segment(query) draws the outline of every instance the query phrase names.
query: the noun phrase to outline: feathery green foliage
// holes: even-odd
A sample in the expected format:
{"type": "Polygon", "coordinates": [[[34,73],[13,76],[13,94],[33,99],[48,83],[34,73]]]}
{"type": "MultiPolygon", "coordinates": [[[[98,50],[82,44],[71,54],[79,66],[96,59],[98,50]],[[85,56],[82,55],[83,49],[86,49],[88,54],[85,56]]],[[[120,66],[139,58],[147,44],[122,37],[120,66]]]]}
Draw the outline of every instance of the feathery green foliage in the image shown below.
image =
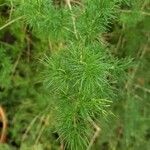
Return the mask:
{"type": "Polygon", "coordinates": [[[108,114],[107,109],[110,105],[110,99],[112,99],[113,93],[110,83],[113,82],[115,76],[113,75],[115,71],[119,71],[121,64],[116,63],[115,60],[110,57],[106,49],[102,47],[98,44],[85,45],[80,43],[72,43],[68,48],[59,52],[55,54],[50,58],[46,57],[46,59],[44,63],[46,67],[44,74],[44,85],[49,89],[52,100],[55,99],[54,106],[54,112],[56,115],[58,125],[57,129],[60,134],[69,144],[73,149],[82,149],[82,147],[78,147],[84,145],[86,139],[88,135],[88,125],[86,129],[86,124],[88,124],[88,118],[97,119],[97,117],[104,116],[108,114]],[[106,79],[110,78],[111,80],[106,79]]]}
{"type": "Polygon", "coordinates": [[[121,150],[128,149],[141,149],[145,150],[149,149],[148,141],[149,135],[149,121],[148,117],[149,111],[149,104],[148,100],[149,94],[149,72],[147,69],[149,65],[147,52],[149,47],[149,0],[63,0],[1,0],[0,3],[0,97],[0,103],[6,107],[6,111],[10,125],[8,133],[8,142],[9,146],[0,146],[0,149],[18,149],[22,150],[31,149],[48,150],[52,149],[56,150],[61,148],[70,150],[103,149],[117,149],[121,150]],[[135,58],[135,64],[128,69],[131,62],[129,58],[135,58]],[[97,135],[100,131],[100,136],[97,135]]]}

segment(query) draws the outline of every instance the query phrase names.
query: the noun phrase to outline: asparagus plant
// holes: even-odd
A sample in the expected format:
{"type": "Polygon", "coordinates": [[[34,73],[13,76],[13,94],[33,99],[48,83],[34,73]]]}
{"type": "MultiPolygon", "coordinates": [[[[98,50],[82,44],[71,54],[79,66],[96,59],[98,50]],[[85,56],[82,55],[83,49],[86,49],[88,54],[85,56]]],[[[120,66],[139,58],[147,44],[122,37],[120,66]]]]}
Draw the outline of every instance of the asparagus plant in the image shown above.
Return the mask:
{"type": "Polygon", "coordinates": [[[128,0],[88,0],[84,1],[74,0],[63,0],[65,1],[51,0],[10,0],[10,1],[15,9],[14,14],[15,20],[20,20],[30,28],[34,34],[42,40],[46,39],[49,43],[50,49],[50,53],[45,55],[42,61],[43,65],[42,80],[45,90],[48,91],[49,101],[55,122],[55,127],[63,146],[71,150],[90,149],[91,148],[101,129],[100,122],[101,118],[106,118],[111,113],[110,108],[111,104],[116,97],[116,91],[117,83],[123,76],[128,65],[128,60],[120,60],[113,55],[110,50],[110,46],[106,41],[104,36],[111,28],[112,22],[117,18],[122,3],[132,3],[128,0]]]}

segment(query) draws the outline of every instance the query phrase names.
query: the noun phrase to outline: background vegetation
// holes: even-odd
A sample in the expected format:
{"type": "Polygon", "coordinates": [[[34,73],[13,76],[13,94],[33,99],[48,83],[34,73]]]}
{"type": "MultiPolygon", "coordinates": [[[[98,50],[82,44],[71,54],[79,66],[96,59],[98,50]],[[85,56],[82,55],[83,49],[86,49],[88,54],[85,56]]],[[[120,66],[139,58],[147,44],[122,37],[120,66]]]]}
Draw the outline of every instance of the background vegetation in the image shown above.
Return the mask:
{"type": "Polygon", "coordinates": [[[0,113],[1,130],[0,149],[5,150],[52,150],[65,149],[84,150],[88,147],[94,150],[146,150],[150,149],[150,119],[149,121],[150,107],[149,97],[150,91],[150,62],[150,0],[74,0],[70,1],[54,0],[0,0],[0,104],[1,108],[0,113]],[[72,122],[72,116],[77,115],[76,128],[72,122]],[[78,99],[70,103],[69,99],[78,99]],[[100,132],[94,132],[98,128],[100,132]],[[91,136],[97,133],[95,138],[91,136]],[[91,142],[93,138],[95,142],[91,142]]]}

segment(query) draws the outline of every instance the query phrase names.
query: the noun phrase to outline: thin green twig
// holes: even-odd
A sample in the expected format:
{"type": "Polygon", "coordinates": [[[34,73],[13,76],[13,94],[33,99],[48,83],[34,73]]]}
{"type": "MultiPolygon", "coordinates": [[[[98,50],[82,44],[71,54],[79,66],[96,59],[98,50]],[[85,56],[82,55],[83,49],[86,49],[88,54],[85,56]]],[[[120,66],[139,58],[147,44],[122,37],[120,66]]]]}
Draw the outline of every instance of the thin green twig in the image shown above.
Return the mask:
{"type": "Polygon", "coordinates": [[[23,16],[21,16],[17,18],[12,20],[9,22],[8,22],[4,25],[0,27],[0,31],[1,30],[12,24],[17,21],[23,18],[23,16]]]}

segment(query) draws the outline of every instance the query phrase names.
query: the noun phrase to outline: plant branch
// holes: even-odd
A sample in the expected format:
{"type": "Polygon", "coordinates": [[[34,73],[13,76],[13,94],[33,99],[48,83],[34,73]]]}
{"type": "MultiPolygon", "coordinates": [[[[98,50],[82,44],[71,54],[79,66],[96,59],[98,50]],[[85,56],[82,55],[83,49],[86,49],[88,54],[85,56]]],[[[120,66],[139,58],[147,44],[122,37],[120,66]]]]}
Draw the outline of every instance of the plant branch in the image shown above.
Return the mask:
{"type": "Polygon", "coordinates": [[[89,121],[93,126],[96,130],[91,140],[87,149],[88,150],[89,150],[93,147],[92,146],[94,143],[97,137],[98,137],[101,130],[99,126],[90,118],[88,119],[89,121]]]}
{"type": "Polygon", "coordinates": [[[2,107],[1,105],[0,108],[0,119],[2,122],[3,126],[2,127],[2,131],[0,137],[0,143],[4,143],[6,139],[7,125],[7,119],[3,108],[2,107]]]}
{"type": "Polygon", "coordinates": [[[20,52],[18,56],[16,61],[15,62],[13,67],[12,68],[12,74],[16,72],[15,71],[19,62],[19,61],[21,57],[22,52],[20,52]]]}
{"type": "Polygon", "coordinates": [[[21,16],[17,18],[12,20],[9,22],[8,22],[4,25],[0,27],[0,31],[1,30],[12,24],[17,21],[23,18],[23,16],[21,16]]]}
{"type": "Polygon", "coordinates": [[[39,117],[39,115],[38,115],[35,117],[34,118],[29,125],[22,137],[22,141],[21,139],[22,142],[25,141],[26,137],[27,139],[27,135],[35,123],[39,117]]]}
{"type": "Polygon", "coordinates": [[[72,11],[71,0],[65,0],[66,4],[71,12],[71,16],[73,24],[74,32],[77,39],[78,39],[77,31],[76,27],[75,18],[72,11]]]}
{"type": "Polygon", "coordinates": [[[143,87],[137,84],[136,83],[135,88],[138,88],[144,91],[145,92],[150,93],[150,89],[143,87]]]}
{"type": "Polygon", "coordinates": [[[35,145],[37,145],[46,127],[48,124],[50,115],[49,117],[49,115],[45,117],[44,120],[41,121],[44,121],[44,125],[43,126],[41,122],[41,128],[35,142],[35,145]]]}
{"type": "MultiPolygon", "coordinates": [[[[146,16],[150,16],[150,13],[143,11],[139,11],[140,13],[141,14],[146,16]]],[[[130,10],[121,10],[122,13],[132,13],[134,11],[130,10]]]]}

